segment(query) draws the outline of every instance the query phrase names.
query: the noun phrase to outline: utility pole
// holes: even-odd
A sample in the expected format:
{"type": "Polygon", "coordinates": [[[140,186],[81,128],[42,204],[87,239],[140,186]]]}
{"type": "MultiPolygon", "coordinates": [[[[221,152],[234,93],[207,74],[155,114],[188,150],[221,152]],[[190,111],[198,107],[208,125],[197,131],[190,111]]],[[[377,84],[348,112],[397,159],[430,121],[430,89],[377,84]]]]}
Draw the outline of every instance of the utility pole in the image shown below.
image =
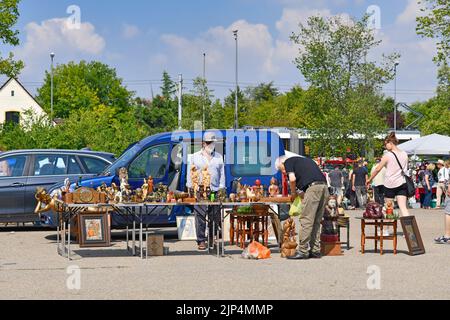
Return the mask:
{"type": "Polygon", "coordinates": [[[238,30],[234,30],[233,33],[235,38],[236,46],[236,66],[235,75],[236,79],[235,98],[235,121],[234,127],[236,131],[239,127],[238,116],[238,87],[239,89],[238,82],[238,30]]]}
{"type": "Polygon", "coordinates": [[[52,52],[50,55],[51,59],[51,110],[50,117],[52,123],[54,119],[54,117],[53,119],[54,95],[54,61],[55,53],[52,52]]]}
{"type": "Polygon", "coordinates": [[[203,82],[202,91],[203,98],[202,96],[203,112],[203,121],[202,119],[203,130],[206,130],[205,115],[206,94],[206,53],[203,53],[203,82]]]}
{"type": "Polygon", "coordinates": [[[397,130],[397,67],[399,64],[399,62],[397,60],[394,65],[395,80],[394,81],[394,131],[396,134],[397,130]]]}
{"type": "Polygon", "coordinates": [[[183,78],[182,74],[179,75],[178,92],[178,127],[180,131],[182,128],[182,98],[183,82],[183,78]]]}

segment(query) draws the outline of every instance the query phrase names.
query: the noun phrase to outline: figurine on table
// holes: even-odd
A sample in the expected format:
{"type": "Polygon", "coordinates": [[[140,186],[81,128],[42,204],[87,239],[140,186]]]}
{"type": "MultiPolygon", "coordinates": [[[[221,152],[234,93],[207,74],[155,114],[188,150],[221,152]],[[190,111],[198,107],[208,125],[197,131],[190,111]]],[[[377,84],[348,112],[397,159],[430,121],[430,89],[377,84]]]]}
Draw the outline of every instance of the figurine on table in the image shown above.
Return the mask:
{"type": "Polygon", "coordinates": [[[202,183],[204,192],[207,192],[207,189],[211,187],[211,176],[208,170],[208,168],[207,166],[203,168],[202,173],[202,183]]]}
{"type": "Polygon", "coordinates": [[[152,176],[149,176],[147,183],[148,183],[148,194],[150,195],[154,193],[154,180],[152,176]]]}
{"type": "Polygon", "coordinates": [[[283,228],[283,241],[281,251],[281,257],[284,258],[291,257],[295,255],[296,254],[296,250],[298,246],[296,238],[296,226],[294,221],[291,217],[284,223],[283,228]]]}
{"type": "MultiPolygon", "coordinates": [[[[193,192],[193,196],[196,200],[197,196],[197,192],[199,191],[199,173],[196,166],[194,164],[191,168],[190,176],[191,180],[191,184],[192,184],[191,188],[193,192]]],[[[191,194],[190,196],[192,196],[191,194]]]]}
{"type": "Polygon", "coordinates": [[[325,209],[322,226],[322,234],[327,235],[336,235],[338,234],[337,225],[337,219],[339,215],[339,212],[337,206],[337,197],[335,196],[330,196],[327,204],[325,209]]]}
{"type": "Polygon", "coordinates": [[[273,177],[270,182],[269,193],[270,197],[277,197],[279,194],[279,188],[277,179],[274,177],[273,177]]]}
{"type": "Polygon", "coordinates": [[[255,197],[257,200],[263,197],[264,195],[264,187],[263,187],[261,182],[259,179],[255,181],[255,185],[252,188],[253,193],[255,194],[255,197]]]}

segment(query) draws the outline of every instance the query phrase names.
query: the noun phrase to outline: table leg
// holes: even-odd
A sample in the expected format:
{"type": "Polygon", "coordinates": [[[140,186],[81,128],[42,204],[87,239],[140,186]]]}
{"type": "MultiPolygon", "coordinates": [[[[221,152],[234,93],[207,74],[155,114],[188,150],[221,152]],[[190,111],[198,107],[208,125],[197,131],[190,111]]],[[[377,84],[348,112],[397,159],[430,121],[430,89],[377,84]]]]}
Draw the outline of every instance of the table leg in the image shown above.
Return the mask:
{"type": "Polygon", "coordinates": [[[380,240],[380,254],[383,255],[383,250],[384,234],[384,224],[382,220],[381,223],[381,228],[380,233],[381,231],[380,240]]]}
{"type": "Polygon", "coordinates": [[[374,239],[375,245],[375,253],[379,252],[378,251],[378,239],[377,241],[378,233],[378,226],[376,222],[374,227],[375,229],[375,241],[374,239]]]}
{"type": "Polygon", "coordinates": [[[347,223],[347,250],[350,250],[350,218],[347,223]]]}
{"type": "Polygon", "coordinates": [[[61,220],[60,222],[59,212],[57,215],[57,222],[58,220],[57,227],[57,251],[59,255],[60,249],[60,228],[61,220]]]}
{"type": "Polygon", "coordinates": [[[397,253],[397,221],[394,221],[394,233],[393,237],[394,237],[393,241],[394,251],[394,255],[398,254],[397,253]]]}
{"type": "Polygon", "coordinates": [[[365,252],[365,221],[363,220],[361,220],[361,253],[364,254],[365,252]]]}
{"type": "Polygon", "coordinates": [[[71,244],[71,218],[69,215],[68,228],[68,259],[70,262],[71,258],[70,246],[71,244]]]}
{"type": "Polygon", "coordinates": [[[136,231],[135,233],[136,227],[136,222],[134,216],[133,218],[133,222],[132,239],[132,253],[134,257],[136,254],[136,247],[135,249],[136,241],[136,231]]]}
{"type": "Polygon", "coordinates": [[[225,228],[224,230],[225,218],[224,213],[224,209],[221,205],[220,209],[221,215],[221,223],[222,241],[222,257],[226,256],[225,255],[225,243],[224,236],[225,228]]]}

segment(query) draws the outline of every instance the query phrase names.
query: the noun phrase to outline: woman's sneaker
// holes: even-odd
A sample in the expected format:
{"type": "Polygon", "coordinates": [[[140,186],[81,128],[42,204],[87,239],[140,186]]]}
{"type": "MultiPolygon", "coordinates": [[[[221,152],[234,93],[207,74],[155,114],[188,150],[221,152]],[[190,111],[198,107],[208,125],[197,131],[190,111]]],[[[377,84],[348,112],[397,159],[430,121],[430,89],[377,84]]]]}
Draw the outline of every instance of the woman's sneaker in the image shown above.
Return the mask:
{"type": "Polygon", "coordinates": [[[445,236],[441,236],[441,237],[434,239],[435,243],[438,244],[450,244],[450,238],[446,238],[445,236]]]}

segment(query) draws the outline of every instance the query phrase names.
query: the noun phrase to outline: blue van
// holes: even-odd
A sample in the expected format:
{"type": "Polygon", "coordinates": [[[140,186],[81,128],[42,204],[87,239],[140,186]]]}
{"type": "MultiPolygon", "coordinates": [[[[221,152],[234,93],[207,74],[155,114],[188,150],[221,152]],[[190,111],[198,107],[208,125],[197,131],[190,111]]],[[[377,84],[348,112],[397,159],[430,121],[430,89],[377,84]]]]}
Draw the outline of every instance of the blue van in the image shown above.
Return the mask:
{"type": "MultiPolygon", "coordinates": [[[[262,184],[268,186],[272,177],[276,177],[281,182],[281,174],[274,169],[274,162],[278,157],[285,154],[284,146],[278,134],[269,130],[211,130],[209,131],[178,131],[151,136],[131,146],[111,165],[105,169],[103,173],[96,177],[82,181],[80,186],[96,188],[105,183],[109,186],[113,183],[119,185],[118,171],[122,168],[127,168],[129,176],[129,184],[133,189],[140,188],[144,182],[144,178],[153,177],[155,185],[161,182],[169,186],[169,190],[186,191],[187,175],[189,171],[189,165],[192,155],[200,150],[204,134],[208,132],[213,132],[218,140],[215,151],[224,156],[226,183],[227,193],[232,193],[234,180],[241,178],[242,185],[253,185],[257,179],[261,180],[262,184]]],[[[145,224],[154,225],[171,225],[176,223],[176,215],[184,215],[189,208],[177,207],[170,212],[165,208],[158,214],[146,218],[145,224]]],[[[120,225],[125,222],[116,214],[113,218],[113,225],[120,225]]],[[[53,187],[51,191],[62,186],[58,185],[53,187]]]]}

